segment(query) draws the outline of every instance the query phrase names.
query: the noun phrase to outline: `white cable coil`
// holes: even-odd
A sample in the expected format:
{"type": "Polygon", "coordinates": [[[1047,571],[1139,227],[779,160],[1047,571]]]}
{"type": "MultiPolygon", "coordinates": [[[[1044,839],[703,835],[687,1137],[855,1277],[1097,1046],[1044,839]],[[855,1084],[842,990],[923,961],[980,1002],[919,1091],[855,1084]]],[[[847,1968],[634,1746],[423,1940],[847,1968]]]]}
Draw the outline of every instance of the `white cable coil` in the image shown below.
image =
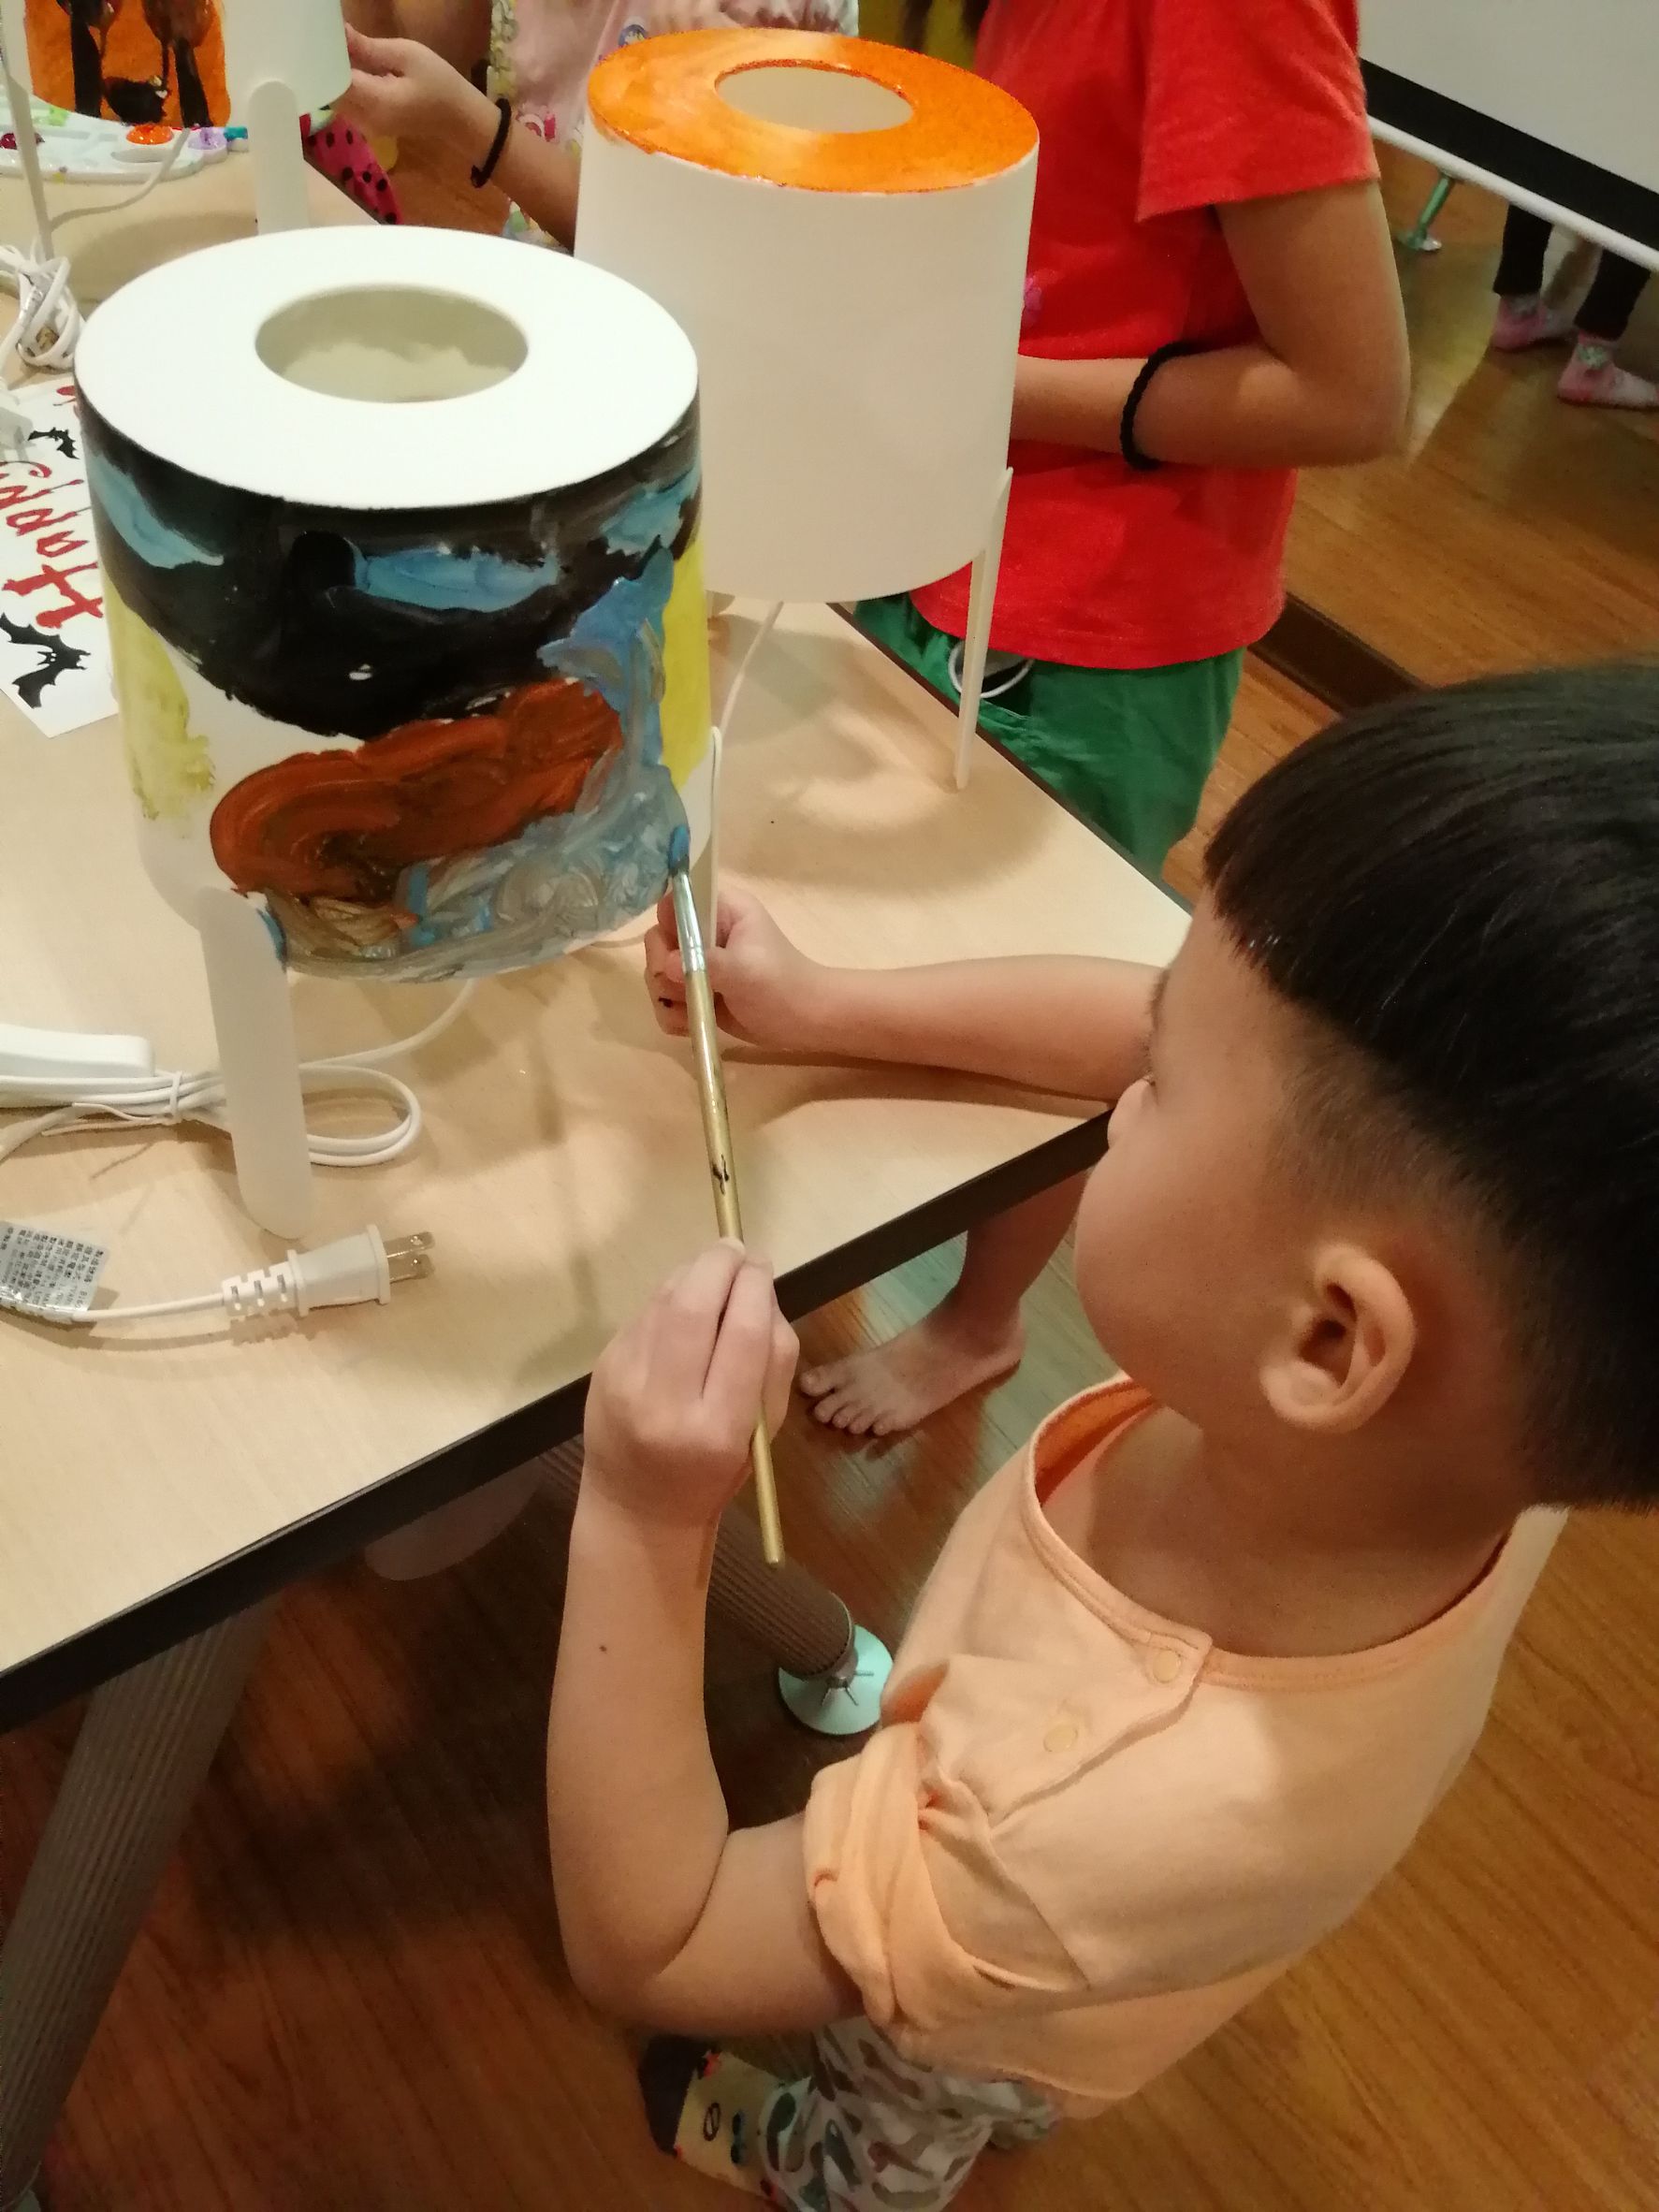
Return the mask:
{"type": "MultiPolygon", "coordinates": [[[[106,1123],[167,1126],[192,1122],[227,1132],[222,1079],[216,1070],[193,1072],[159,1070],[151,1075],[125,1077],[97,1075],[35,1080],[0,1074],[0,1112],[41,1105],[51,1110],[0,1136],[0,1162],[34,1140],[79,1125],[106,1123]]],[[[419,1099],[408,1084],[386,1071],[385,1064],[432,1044],[457,1021],[470,1000],[474,985],[467,982],[431,1022],[411,1036],[354,1053],[320,1057],[301,1064],[301,1092],[307,1096],[371,1095],[392,1102],[398,1113],[390,1127],[354,1136],[308,1131],[308,1149],[314,1165],[343,1168],[384,1165],[406,1153],[420,1135],[423,1124],[419,1099]]]]}
{"type": "MultiPolygon", "coordinates": [[[[51,235],[37,237],[30,249],[0,244],[0,284],[17,292],[20,310],[0,346],[0,370],[13,356],[31,372],[64,372],[72,367],[83,319],[72,292],[68,259],[55,250],[55,234],[71,222],[136,206],[165,181],[190,142],[190,132],[180,129],[152,174],[137,191],[51,216],[51,235]]],[[[18,128],[27,127],[19,116],[18,128]]]]}
{"type": "MultiPolygon", "coordinates": [[[[0,1075],[0,1111],[45,1105],[48,1110],[0,1135],[0,1162],[37,1139],[90,1125],[168,1127],[189,1122],[227,1132],[223,1083],[218,1071],[158,1071],[150,1075],[0,1075]]],[[[378,1269],[361,1239],[346,1241],[350,1255],[344,1274],[335,1275],[330,1258],[343,1247],[326,1247],[323,1256],[291,1252],[286,1262],[226,1280],[213,1293],[142,1306],[118,1306],[42,1317],[80,1326],[153,1319],[222,1309],[236,1320],[337,1302],[384,1302],[391,1280],[377,1230],[363,1232],[379,1255],[378,1269]]],[[[302,1094],[308,1098],[353,1096],[383,1099],[397,1110],[389,1126],[364,1133],[337,1135],[308,1129],[309,1157],[318,1167],[360,1168],[385,1165],[407,1153],[420,1136],[424,1120],[416,1092],[384,1065],[434,1042],[460,1017],[476,986],[467,982],[436,1017],[417,1032],[382,1045],[304,1062],[300,1070],[302,1094]]],[[[407,1273],[427,1273],[427,1243],[417,1238],[393,1247],[395,1255],[415,1260],[407,1273]]]]}

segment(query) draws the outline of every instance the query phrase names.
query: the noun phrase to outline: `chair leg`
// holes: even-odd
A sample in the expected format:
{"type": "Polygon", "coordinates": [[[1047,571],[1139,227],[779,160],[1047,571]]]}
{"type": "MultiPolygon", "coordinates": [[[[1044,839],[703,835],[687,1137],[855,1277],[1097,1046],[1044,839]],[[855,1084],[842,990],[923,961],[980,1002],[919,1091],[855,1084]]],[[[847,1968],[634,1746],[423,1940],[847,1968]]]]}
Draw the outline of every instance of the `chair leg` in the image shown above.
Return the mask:
{"type": "Polygon", "coordinates": [[[1416,222],[1407,230],[1396,234],[1396,241],[1404,251],[1414,253],[1433,253],[1439,251],[1441,242],[1432,235],[1432,227],[1445,205],[1453,187],[1454,178],[1444,172],[1438,176],[1416,222]]]}
{"type": "Polygon", "coordinates": [[[246,1682],[265,1632],[270,1606],[264,1604],[188,1639],[108,1683],[94,1695],[0,1953],[0,2209],[27,2207],[39,2163],[165,1867],[246,1682]]]}

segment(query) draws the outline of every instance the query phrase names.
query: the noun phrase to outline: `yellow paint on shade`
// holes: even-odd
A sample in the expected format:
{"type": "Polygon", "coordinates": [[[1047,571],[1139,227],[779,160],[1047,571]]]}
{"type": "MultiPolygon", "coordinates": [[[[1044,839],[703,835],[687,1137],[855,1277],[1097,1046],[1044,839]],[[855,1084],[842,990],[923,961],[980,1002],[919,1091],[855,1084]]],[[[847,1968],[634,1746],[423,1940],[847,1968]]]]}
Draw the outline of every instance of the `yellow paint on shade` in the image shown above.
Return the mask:
{"type": "Polygon", "coordinates": [[[129,779],[145,818],[183,826],[214,787],[213,766],[206,739],[189,729],[187,694],[161,639],[123,602],[106,575],[103,593],[129,779]]]}
{"type": "Polygon", "coordinates": [[[662,757],[677,788],[683,789],[707,749],[711,709],[708,662],[706,605],[699,540],[694,536],[675,565],[674,581],[663,614],[664,689],[661,710],[662,757]]]}

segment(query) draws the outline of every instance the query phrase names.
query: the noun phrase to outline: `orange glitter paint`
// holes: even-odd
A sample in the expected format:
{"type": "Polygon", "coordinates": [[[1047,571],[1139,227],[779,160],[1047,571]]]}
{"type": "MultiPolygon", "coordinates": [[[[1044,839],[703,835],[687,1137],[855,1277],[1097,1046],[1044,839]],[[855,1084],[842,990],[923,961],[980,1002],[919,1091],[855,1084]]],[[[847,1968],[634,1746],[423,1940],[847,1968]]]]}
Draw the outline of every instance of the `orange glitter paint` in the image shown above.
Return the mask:
{"type": "Polygon", "coordinates": [[[125,133],[127,143],[142,146],[161,146],[168,144],[176,134],[171,127],[163,124],[138,124],[125,133]]]}
{"type": "Polygon", "coordinates": [[[620,48],[599,65],[589,83],[589,120],[614,138],[722,173],[810,190],[898,194],[956,189],[1002,174],[1035,152],[1039,135],[1029,113],[1007,93],[965,70],[917,52],[848,36],[734,28],[664,35],[620,48]],[[860,78],[900,95],[912,109],[909,118],[885,130],[822,131],[764,121],[734,108],[720,93],[720,83],[745,69],[805,66],[860,78]]]}

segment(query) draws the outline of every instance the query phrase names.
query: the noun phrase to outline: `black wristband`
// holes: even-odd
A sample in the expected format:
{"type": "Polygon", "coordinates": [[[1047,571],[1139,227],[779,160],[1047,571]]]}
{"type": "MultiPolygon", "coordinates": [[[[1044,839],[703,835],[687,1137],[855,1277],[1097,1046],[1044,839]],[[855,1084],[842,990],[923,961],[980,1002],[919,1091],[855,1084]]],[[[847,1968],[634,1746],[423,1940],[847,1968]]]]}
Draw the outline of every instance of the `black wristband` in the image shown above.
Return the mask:
{"type": "Polygon", "coordinates": [[[1119,422],[1119,448],[1121,457],[1128,467],[1136,472],[1149,472],[1162,465],[1157,458],[1146,454],[1135,441],[1135,422],[1140,407],[1154,378],[1165,364],[1174,358],[1192,355],[1203,349],[1192,342],[1178,340],[1157,348],[1143,363],[1131,386],[1123,407],[1119,422]]]}
{"type": "Polygon", "coordinates": [[[488,183],[501,159],[513,122],[512,102],[503,95],[495,102],[499,111],[499,122],[494,140],[485,160],[471,169],[471,180],[473,186],[480,188],[488,183]]]}

